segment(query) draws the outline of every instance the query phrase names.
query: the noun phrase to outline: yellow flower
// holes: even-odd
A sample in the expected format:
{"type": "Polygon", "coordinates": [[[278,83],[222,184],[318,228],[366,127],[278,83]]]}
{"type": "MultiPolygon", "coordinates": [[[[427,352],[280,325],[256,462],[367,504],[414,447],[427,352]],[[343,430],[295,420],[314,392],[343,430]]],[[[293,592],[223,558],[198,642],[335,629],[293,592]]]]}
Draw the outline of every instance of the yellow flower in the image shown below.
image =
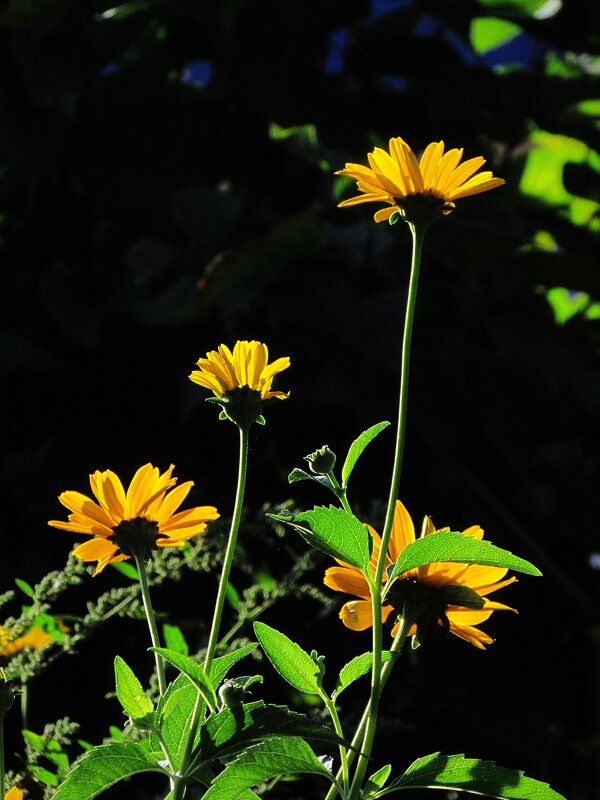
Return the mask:
{"type": "Polygon", "coordinates": [[[9,790],[5,795],[4,800],[23,800],[24,795],[22,790],[15,786],[12,786],[9,790]]]}
{"type": "Polygon", "coordinates": [[[156,547],[183,546],[185,540],[204,532],[207,523],[219,517],[216,508],[209,506],[196,507],[175,513],[188,494],[193,484],[192,480],[173,488],[178,479],[172,476],[174,465],[161,475],[159,469],[148,463],[138,469],[126,491],[117,475],[109,470],[96,472],[89,476],[92,491],[97,502],[78,491],[66,491],[59,496],[59,500],[70,512],[67,522],[52,520],[48,524],[54,527],[73,532],[91,535],[92,539],[78,546],[72,553],[83,561],[98,561],[95,575],[102,571],[107,564],[121,561],[136,553],[146,554],[156,547]]]}
{"type": "Polygon", "coordinates": [[[33,626],[23,635],[11,640],[12,632],[12,628],[4,628],[0,626],[0,657],[10,657],[27,648],[38,650],[54,639],[41,628],[37,626],[33,626]]]}
{"type": "Polygon", "coordinates": [[[265,344],[255,341],[237,341],[232,351],[222,343],[216,351],[208,352],[206,358],[200,358],[197,363],[200,368],[189,375],[190,380],[212,391],[217,397],[222,398],[229,392],[245,387],[260,393],[262,400],[273,398],[286,399],[290,394],[271,390],[271,386],[274,376],[290,366],[290,357],[280,358],[268,365],[268,349],[265,344]]]}
{"type": "MultiPolygon", "coordinates": [[[[417,620],[408,632],[409,636],[416,635],[418,626],[426,626],[432,622],[446,628],[452,633],[481,649],[494,640],[476,627],[491,616],[494,610],[514,610],[507,606],[487,599],[487,595],[516,581],[514,577],[503,579],[508,570],[495,567],[449,562],[436,562],[404,572],[392,586],[381,611],[384,623],[394,608],[390,601],[397,586],[401,596],[403,588],[410,589],[413,595],[417,592],[422,598],[426,598],[425,618],[417,620]],[[456,587],[464,587],[475,592],[481,598],[482,608],[471,608],[446,602],[456,587]]],[[[368,583],[358,568],[339,562],[340,566],[328,568],[323,581],[329,588],[354,595],[362,599],[346,602],[342,608],[339,615],[345,626],[353,630],[364,630],[372,626],[372,610],[368,583]]],[[[385,567],[395,563],[405,547],[415,541],[415,532],[411,518],[401,502],[397,500],[385,567]]],[[[374,575],[381,542],[379,535],[369,525],[369,530],[373,538],[373,549],[370,566],[374,575]]],[[[483,530],[477,525],[464,530],[463,534],[479,539],[483,539],[483,530]]],[[[430,519],[425,517],[422,536],[436,531],[430,519]]],[[[397,622],[392,629],[392,636],[396,635],[399,626],[397,622]]],[[[398,607],[397,611],[401,613],[403,608],[398,607]]]]}
{"type": "Polygon", "coordinates": [[[504,184],[504,179],[494,177],[490,170],[474,175],[486,160],[479,156],[460,163],[463,153],[463,148],[448,150],[444,155],[444,141],[428,144],[419,162],[411,149],[402,138],[396,137],[389,140],[389,152],[377,147],[368,155],[369,167],[353,163],[346,163],[345,168],[335,173],[354,178],[361,194],[341,202],[340,207],[369,202],[383,202],[390,206],[376,211],[374,218],[376,222],[388,220],[395,212],[405,213],[413,198],[418,197],[436,201],[437,213],[449,214],[454,208],[454,200],[490,190],[504,184]]]}

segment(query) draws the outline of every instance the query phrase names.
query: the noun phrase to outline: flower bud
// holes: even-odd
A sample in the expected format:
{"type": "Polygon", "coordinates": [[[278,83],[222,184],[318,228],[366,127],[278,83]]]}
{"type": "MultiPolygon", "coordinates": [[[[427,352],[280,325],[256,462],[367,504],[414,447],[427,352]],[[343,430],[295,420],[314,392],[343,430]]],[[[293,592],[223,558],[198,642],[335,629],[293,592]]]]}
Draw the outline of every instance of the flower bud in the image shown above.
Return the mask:
{"type": "Polygon", "coordinates": [[[336,456],[334,452],[330,450],[326,444],[325,446],[306,456],[305,459],[309,462],[310,470],[316,474],[327,474],[332,471],[336,461],[336,456]]]}

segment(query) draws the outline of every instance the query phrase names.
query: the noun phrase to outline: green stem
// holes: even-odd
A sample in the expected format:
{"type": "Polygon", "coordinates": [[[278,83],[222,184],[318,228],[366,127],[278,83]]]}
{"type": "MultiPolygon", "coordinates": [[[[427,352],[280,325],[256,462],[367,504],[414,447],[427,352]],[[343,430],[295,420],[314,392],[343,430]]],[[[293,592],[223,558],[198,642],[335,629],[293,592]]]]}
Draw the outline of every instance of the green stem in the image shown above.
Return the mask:
{"type": "MultiPolygon", "coordinates": [[[[204,662],[204,672],[209,675],[218,640],[222,615],[226,597],[228,582],[235,551],[243,504],[247,471],[249,428],[239,426],[239,460],[237,485],[234,508],[219,586],[208,644],[204,662]]],[[[192,715],[191,722],[179,773],[184,779],[177,782],[173,794],[173,800],[180,800],[184,797],[185,789],[185,777],[189,769],[192,749],[203,704],[202,695],[198,692],[192,715]]]]}
{"type": "Polygon", "coordinates": [[[240,426],[239,431],[240,436],[238,478],[234,509],[229,535],[218,591],[210,635],[204,662],[204,671],[209,674],[216,647],[218,641],[221,619],[226,597],[228,582],[235,551],[238,531],[242,512],[247,470],[248,448],[248,429],[240,426]]]}
{"type": "MultiPolygon", "coordinates": [[[[324,694],[322,698],[333,722],[334,728],[338,736],[343,739],[343,731],[337,710],[335,705],[335,701],[324,694]]],[[[341,764],[341,768],[344,794],[347,794],[349,789],[349,770],[347,749],[344,745],[340,744],[339,748],[341,764]]]]}
{"type": "MultiPolygon", "coordinates": [[[[356,729],[349,751],[348,758],[348,767],[351,767],[356,757],[358,749],[363,739],[368,715],[368,706],[367,706],[356,729]]],[[[401,618],[399,622],[399,628],[397,633],[390,648],[390,652],[395,653],[400,652],[412,625],[412,621],[401,618]]],[[[381,676],[381,691],[383,691],[395,662],[395,659],[391,659],[382,665],[381,676]]],[[[337,786],[333,784],[324,800],[333,800],[337,793],[337,786]]],[[[336,775],[336,779],[339,783],[342,775],[340,769],[336,775]]]]}
{"type": "Polygon", "coordinates": [[[370,583],[373,625],[372,661],[371,686],[369,700],[366,711],[367,712],[365,730],[360,753],[348,796],[348,800],[358,800],[372,749],[377,723],[379,700],[381,693],[382,647],[382,613],[381,584],[370,583]]]}
{"type": "Polygon", "coordinates": [[[424,238],[428,225],[416,225],[412,223],[408,223],[411,230],[413,242],[411,268],[404,326],[401,362],[401,373],[399,397],[398,418],[393,469],[383,533],[378,561],[374,579],[376,586],[381,585],[393,522],[396,502],[398,495],[402,467],[406,424],[411,343],[422,250],[424,238]]]}
{"type": "Polygon", "coordinates": [[[346,492],[346,488],[341,486],[334,475],[333,471],[331,471],[326,474],[330,481],[334,492],[336,496],[340,501],[344,510],[351,514],[353,513],[347,499],[346,492]]]}
{"type": "Polygon", "coordinates": [[[0,713],[0,799],[3,800],[5,795],[5,773],[4,750],[4,715],[0,713]]]}
{"type": "MultiPolygon", "coordinates": [[[[161,644],[150,596],[148,579],[145,565],[144,558],[138,554],[133,553],[138,573],[144,609],[149,628],[152,645],[154,647],[161,647],[161,644]]],[[[166,684],[164,664],[162,658],[158,653],[154,653],[160,696],[164,694],[166,690],[166,684]]]]}
{"type": "Polygon", "coordinates": [[[396,501],[398,496],[404,449],[406,424],[411,343],[423,242],[428,225],[417,225],[409,222],[413,241],[411,267],[403,335],[399,399],[398,418],[393,469],[385,520],[379,555],[371,588],[371,595],[373,614],[373,656],[371,686],[364,737],[361,752],[350,790],[349,800],[356,800],[359,795],[373,744],[376,728],[381,688],[381,588],[389,543],[392,531],[396,501]]]}

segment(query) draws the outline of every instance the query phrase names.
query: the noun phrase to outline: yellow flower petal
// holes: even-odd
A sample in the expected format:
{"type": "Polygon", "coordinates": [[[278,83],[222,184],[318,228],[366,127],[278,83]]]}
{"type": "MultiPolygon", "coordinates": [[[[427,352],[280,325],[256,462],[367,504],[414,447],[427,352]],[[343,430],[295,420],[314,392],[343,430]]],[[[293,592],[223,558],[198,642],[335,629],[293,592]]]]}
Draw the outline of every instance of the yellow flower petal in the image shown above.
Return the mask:
{"type": "MultiPolygon", "coordinates": [[[[182,546],[185,540],[204,532],[208,522],[220,517],[214,506],[198,506],[177,512],[194,483],[190,481],[173,488],[178,480],[173,475],[173,463],[162,475],[158,468],[148,462],[137,470],[126,492],[119,478],[112,471],[96,472],[90,476],[90,484],[93,492],[103,507],[78,492],[65,492],[60,497],[62,504],[75,511],[69,516],[69,522],[51,520],[48,525],[75,533],[91,534],[93,538],[75,548],[74,555],[84,561],[98,561],[95,575],[102,571],[107,564],[121,561],[130,557],[121,552],[112,537],[118,527],[120,536],[128,535],[141,536],[137,531],[145,531],[140,540],[144,549],[149,548],[147,531],[158,533],[159,537],[156,546],[182,546]],[[96,520],[103,520],[106,524],[101,524],[96,520]]],[[[131,551],[123,545],[127,553],[131,551]]]]}
{"type": "MultiPolygon", "coordinates": [[[[419,162],[410,146],[400,137],[392,137],[389,141],[389,152],[379,147],[367,154],[368,166],[350,162],[346,163],[345,168],[334,173],[355,179],[359,194],[338,203],[339,208],[372,202],[384,203],[406,210],[411,208],[408,198],[420,195],[436,198],[443,202],[439,209],[434,202],[433,214],[449,214],[454,208],[454,200],[487,191],[502,185],[505,180],[493,177],[491,171],[474,175],[486,160],[477,156],[460,164],[464,149],[451,149],[444,153],[444,141],[432,142],[425,149],[419,162]]],[[[394,210],[382,209],[373,215],[376,222],[388,221],[394,210]]]]}
{"type": "Polygon", "coordinates": [[[197,363],[200,368],[189,375],[190,380],[213,391],[217,397],[223,397],[226,393],[245,386],[261,394],[262,399],[272,398],[285,399],[289,393],[270,392],[273,377],[290,366],[290,357],[280,358],[268,365],[268,349],[265,344],[255,341],[237,341],[232,351],[222,343],[216,351],[210,351],[205,358],[200,358],[197,363]]]}

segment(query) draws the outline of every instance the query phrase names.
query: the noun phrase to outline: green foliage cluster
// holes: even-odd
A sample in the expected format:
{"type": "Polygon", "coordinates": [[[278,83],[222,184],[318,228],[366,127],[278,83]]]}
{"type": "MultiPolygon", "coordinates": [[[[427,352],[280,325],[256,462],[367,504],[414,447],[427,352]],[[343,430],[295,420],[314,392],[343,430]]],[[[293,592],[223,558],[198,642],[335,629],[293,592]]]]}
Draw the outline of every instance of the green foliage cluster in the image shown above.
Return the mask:
{"type": "MultiPolygon", "coordinates": [[[[19,575],[35,593],[6,625],[63,619],[70,628],[49,651],[20,653],[6,667],[28,682],[46,668],[65,694],[74,678],[65,658],[60,673],[50,671],[57,655],[99,633],[99,620],[140,615],[137,587],[125,573],[119,588],[102,588],[73,620],[51,590],[83,592],[81,565],[41,578],[70,545],[43,525],[56,511],[56,493],[99,465],[130,472],[145,455],[199,476],[198,496],[225,508],[231,503],[220,427],[207,431],[199,400],[183,377],[214,339],[260,338],[293,355],[291,425],[273,415],[262,435],[248,498],[281,497],[288,466],[306,450],[305,428],[341,449],[365,420],[392,416],[399,345],[397,309],[404,292],[408,245],[361,208],[337,212],[334,205],[349,193],[349,182],[331,173],[397,134],[417,148],[436,138],[483,155],[508,185],[491,196],[468,201],[435,228],[423,256],[427,280],[417,316],[416,373],[412,379],[405,497],[438,520],[480,521],[544,570],[545,586],[518,586],[520,614],[515,643],[488,658],[484,669],[464,654],[440,676],[434,663],[410,674],[415,696],[427,685],[431,702],[425,707],[391,696],[382,741],[393,752],[397,726],[419,723],[446,740],[454,733],[453,705],[462,702],[457,677],[470,674],[480,701],[467,713],[461,751],[477,743],[506,764],[525,749],[527,772],[547,775],[570,796],[593,800],[597,781],[596,715],[577,713],[592,704],[597,646],[596,534],[591,510],[600,473],[597,456],[600,418],[598,224],[600,18],[597,4],[517,0],[311,3],[138,1],[115,6],[95,0],[11,0],[0,9],[0,252],[5,259],[0,364],[8,407],[0,467],[2,485],[3,575],[19,575]],[[531,700],[544,711],[516,731],[506,708],[527,706],[531,700]],[[489,712],[496,717],[481,742],[489,712]],[[496,686],[492,702],[483,686],[496,686]]],[[[245,551],[229,593],[232,625],[227,645],[243,644],[256,608],[269,612],[278,626],[288,612],[283,591],[257,555],[245,551]],[[244,591],[255,573],[265,579],[244,591]]],[[[367,455],[355,502],[365,508],[385,491],[376,481],[379,452],[367,455]]],[[[329,613],[319,588],[305,584],[304,597],[316,601],[298,625],[306,632],[317,613],[329,613]]],[[[179,573],[181,558],[168,555],[155,563],[156,584],[179,573]]],[[[43,731],[48,719],[41,696],[33,730],[43,731]]],[[[244,524],[250,533],[265,510],[254,506],[244,524]]],[[[301,501],[314,488],[308,482],[292,487],[301,501]]],[[[307,571],[313,563],[298,546],[293,554],[307,571]]],[[[411,728],[416,753],[424,752],[420,734],[411,728]]],[[[182,582],[195,603],[199,589],[182,582]]],[[[214,569],[217,552],[204,565],[214,569]]]]}

